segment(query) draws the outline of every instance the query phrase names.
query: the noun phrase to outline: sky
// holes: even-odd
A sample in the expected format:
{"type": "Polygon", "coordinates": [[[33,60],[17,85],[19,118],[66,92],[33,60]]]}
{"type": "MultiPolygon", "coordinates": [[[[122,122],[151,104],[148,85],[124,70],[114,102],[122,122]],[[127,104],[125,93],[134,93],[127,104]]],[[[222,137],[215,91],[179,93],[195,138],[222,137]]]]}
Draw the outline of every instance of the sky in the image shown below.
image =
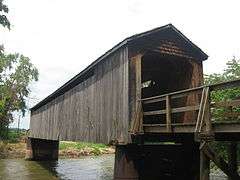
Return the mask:
{"type": "MultiPolygon", "coordinates": [[[[240,28],[239,13],[240,1],[236,0],[222,1],[224,0],[203,0],[199,1],[191,0],[147,0],[89,0],[85,1],[73,0],[4,0],[10,10],[8,17],[12,25],[11,32],[6,29],[0,28],[0,44],[4,44],[6,52],[11,53],[18,52],[30,58],[32,62],[38,69],[40,74],[38,82],[31,84],[32,92],[28,100],[29,108],[54,91],[64,83],[79,72],[109,49],[127,37],[142,32],[171,23],[206,53],[210,56],[204,63],[204,74],[217,73],[222,71],[226,62],[234,56],[240,59],[240,28]]],[[[21,119],[20,127],[25,128],[29,128],[29,113],[26,117],[21,119]]],[[[15,121],[11,126],[16,128],[18,115],[15,121]]]]}

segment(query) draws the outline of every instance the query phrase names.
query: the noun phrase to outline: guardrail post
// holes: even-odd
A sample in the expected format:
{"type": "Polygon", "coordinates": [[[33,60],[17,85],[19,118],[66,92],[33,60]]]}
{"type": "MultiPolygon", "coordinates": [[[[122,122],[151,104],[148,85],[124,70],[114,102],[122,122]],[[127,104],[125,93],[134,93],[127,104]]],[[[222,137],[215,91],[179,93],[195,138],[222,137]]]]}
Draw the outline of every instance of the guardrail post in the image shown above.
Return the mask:
{"type": "Polygon", "coordinates": [[[207,87],[206,93],[206,97],[205,101],[207,102],[205,102],[204,115],[205,115],[204,118],[206,125],[206,132],[207,134],[211,134],[212,130],[211,116],[210,113],[210,98],[209,87],[207,87]]]}
{"type": "Polygon", "coordinates": [[[205,117],[204,118],[206,125],[206,134],[211,136],[213,135],[212,126],[211,118],[210,105],[210,96],[209,87],[206,87],[206,97],[205,101],[206,99],[206,104],[204,110],[205,112],[204,113],[205,117]]]}
{"type": "Polygon", "coordinates": [[[169,95],[167,95],[166,98],[166,122],[167,132],[172,132],[171,123],[171,101],[170,103],[171,100],[169,95]]]}

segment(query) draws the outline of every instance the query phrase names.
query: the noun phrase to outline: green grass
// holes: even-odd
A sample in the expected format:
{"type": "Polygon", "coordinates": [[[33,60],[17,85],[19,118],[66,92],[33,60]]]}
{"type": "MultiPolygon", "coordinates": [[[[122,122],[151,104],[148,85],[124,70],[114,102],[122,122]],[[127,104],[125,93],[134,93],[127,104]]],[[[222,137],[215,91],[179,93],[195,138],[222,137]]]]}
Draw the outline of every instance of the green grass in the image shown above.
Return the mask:
{"type": "Polygon", "coordinates": [[[13,143],[17,143],[21,137],[25,135],[25,132],[22,131],[18,132],[15,130],[9,130],[8,136],[8,140],[7,138],[8,142],[13,143]]]}
{"type": "Polygon", "coordinates": [[[80,150],[86,148],[90,148],[97,149],[101,148],[105,148],[109,147],[103,144],[88,143],[82,142],[71,142],[61,141],[59,147],[60,150],[64,150],[67,149],[72,148],[80,150]]]}
{"type": "Polygon", "coordinates": [[[98,155],[102,154],[102,150],[108,148],[108,146],[103,144],[90,143],[82,142],[73,142],[61,141],[59,145],[59,150],[76,150],[80,151],[86,149],[92,149],[90,150],[91,154],[98,155]]]}

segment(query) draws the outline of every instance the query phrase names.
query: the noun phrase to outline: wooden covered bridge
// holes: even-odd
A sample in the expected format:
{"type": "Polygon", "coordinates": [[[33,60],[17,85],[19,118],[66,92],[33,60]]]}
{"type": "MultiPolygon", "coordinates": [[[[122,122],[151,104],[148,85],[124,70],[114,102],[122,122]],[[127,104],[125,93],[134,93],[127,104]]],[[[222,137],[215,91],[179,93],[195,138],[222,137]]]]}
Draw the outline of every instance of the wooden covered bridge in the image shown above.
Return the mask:
{"type": "Polygon", "coordinates": [[[240,124],[237,120],[239,116],[238,112],[232,110],[240,105],[240,101],[236,99],[222,102],[212,102],[210,96],[211,92],[240,87],[240,81],[235,81],[203,87],[203,71],[202,62],[209,57],[171,24],[170,24],[165,26],[132,36],[119,43],[58,89],[31,109],[30,135],[27,145],[29,158],[36,160],[50,159],[58,159],[58,144],[59,140],[70,141],[81,141],[111,144],[116,145],[114,179],[160,179],[209,180],[209,161],[211,160],[233,180],[239,179],[236,168],[236,144],[231,146],[230,160],[227,162],[210,148],[209,142],[216,140],[223,141],[238,141],[240,137],[240,124]],[[218,120],[211,118],[212,111],[218,108],[227,109],[222,119],[218,120]]]}

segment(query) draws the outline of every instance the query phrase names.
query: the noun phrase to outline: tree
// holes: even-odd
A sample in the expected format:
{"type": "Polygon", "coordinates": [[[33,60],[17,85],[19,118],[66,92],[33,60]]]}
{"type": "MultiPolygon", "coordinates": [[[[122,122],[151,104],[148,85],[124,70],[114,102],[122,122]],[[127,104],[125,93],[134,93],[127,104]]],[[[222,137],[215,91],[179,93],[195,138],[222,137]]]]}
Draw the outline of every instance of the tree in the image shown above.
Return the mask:
{"type": "MultiPolygon", "coordinates": [[[[205,84],[211,84],[240,79],[240,60],[233,57],[233,59],[227,62],[226,65],[227,66],[224,70],[223,73],[214,73],[209,75],[205,75],[204,80],[205,80],[205,84]]],[[[212,101],[216,102],[221,101],[232,100],[238,98],[240,98],[240,88],[231,88],[233,89],[228,89],[224,90],[214,91],[211,93],[211,97],[212,101]]],[[[212,112],[214,120],[227,120],[223,118],[226,111],[226,108],[217,108],[219,109],[214,109],[214,111],[212,112]]],[[[231,110],[239,112],[240,110],[239,108],[234,108],[231,110]]]]}
{"type": "MultiPolygon", "coordinates": [[[[236,59],[234,56],[231,60],[226,63],[226,67],[222,73],[214,73],[209,75],[205,75],[205,84],[213,84],[228,81],[240,79],[240,59],[236,59]]],[[[211,97],[212,101],[216,102],[221,101],[230,100],[238,98],[239,100],[240,96],[240,88],[233,88],[231,89],[215,91],[211,93],[211,97]]],[[[212,117],[215,121],[228,120],[232,120],[228,118],[228,119],[224,118],[224,113],[229,110],[231,111],[240,112],[240,108],[235,107],[230,109],[222,108],[218,108],[213,110],[212,113],[212,117]]],[[[214,142],[212,146],[220,155],[226,158],[227,158],[227,147],[229,146],[229,142],[214,142]]],[[[238,148],[238,158],[240,158],[240,148],[238,148]]],[[[239,118],[234,118],[234,120],[239,120],[239,118]]],[[[237,146],[240,147],[240,145],[237,146]]]]}
{"type": "Polygon", "coordinates": [[[3,2],[3,0],[0,0],[0,23],[3,27],[7,27],[10,31],[10,23],[6,15],[9,11],[8,7],[3,2]]]}
{"type": "Polygon", "coordinates": [[[232,60],[228,61],[226,64],[227,67],[224,69],[223,73],[214,73],[209,75],[205,75],[205,83],[208,84],[218,83],[220,82],[233,80],[240,79],[240,60],[235,57],[233,57],[232,60]]]}
{"type": "Polygon", "coordinates": [[[13,113],[18,111],[22,113],[23,117],[25,113],[27,108],[26,99],[29,95],[30,91],[30,83],[38,80],[38,71],[31,62],[29,58],[19,54],[6,54],[3,50],[0,54],[0,137],[4,137],[2,133],[6,130],[8,126],[13,120],[13,113]]]}

